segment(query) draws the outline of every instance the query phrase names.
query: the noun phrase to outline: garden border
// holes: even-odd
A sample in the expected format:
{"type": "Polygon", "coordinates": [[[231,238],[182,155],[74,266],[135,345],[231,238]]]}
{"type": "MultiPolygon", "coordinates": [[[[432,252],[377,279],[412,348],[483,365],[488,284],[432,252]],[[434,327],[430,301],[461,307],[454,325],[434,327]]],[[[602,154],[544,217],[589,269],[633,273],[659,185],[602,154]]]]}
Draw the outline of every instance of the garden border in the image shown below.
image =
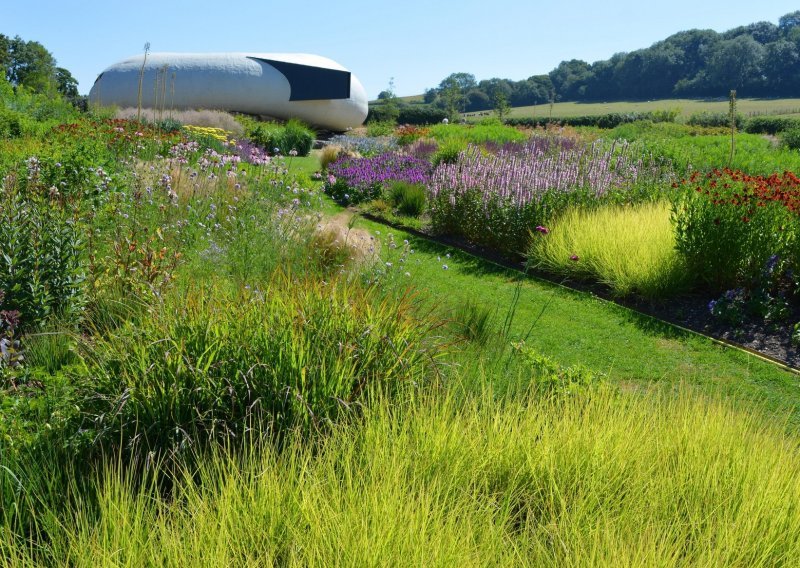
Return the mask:
{"type": "Polygon", "coordinates": [[[587,293],[603,301],[611,303],[637,314],[658,322],[667,324],[683,332],[704,338],[720,346],[735,349],[774,365],[782,370],[787,371],[800,377],[800,368],[793,367],[787,362],[736,342],[722,338],[717,338],[639,310],[626,303],[615,300],[609,296],[596,293],[596,286],[570,286],[561,281],[554,280],[545,273],[538,271],[524,270],[511,261],[499,255],[485,251],[476,245],[472,245],[456,239],[434,236],[404,225],[392,222],[376,215],[353,208],[348,208],[356,214],[369,220],[397,230],[401,230],[422,239],[442,245],[453,247],[482,261],[501,267],[513,270],[534,280],[543,281],[569,291],[587,293]]]}

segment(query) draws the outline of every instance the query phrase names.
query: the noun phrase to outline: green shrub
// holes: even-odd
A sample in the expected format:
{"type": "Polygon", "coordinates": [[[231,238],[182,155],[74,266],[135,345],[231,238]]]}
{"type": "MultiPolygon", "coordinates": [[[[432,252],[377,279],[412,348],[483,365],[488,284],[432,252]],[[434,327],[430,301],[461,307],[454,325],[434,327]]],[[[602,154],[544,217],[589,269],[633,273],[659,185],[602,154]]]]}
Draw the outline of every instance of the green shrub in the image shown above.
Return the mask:
{"type": "Polygon", "coordinates": [[[458,159],[460,154],[467,150],[468,145],[466,141],[458,139],[451,139],[442,143],[434,153],[431,159],[434,167],[435,167],[443,163],[446,164],[454,164],[458,159]]]}
{"type": "Polygon", "coordinates": [[[373,137],[386,136],[393,134],[395,126],[395,123],[391,121],[372,121],[367,124],[367,136],[373,137]]]}
{"type": "Polygon", "coordinates": [[[247,137],[255,143],[271,152],[277,152],[288,157],[292,151],[296,151],[298,156],[307,156],[312,148],[315,137],[315,133],[301,122],[295,119],[291,119],[284,125],[273,123],[259,123],[246,132],[247,137]]]}
{"type": "Polygon", "coordinates": [[[288,155],[294,150],[300,156],[306,156],[310,153],[315,137],[314,131],[296,119],[291,119],[285,125],[282,132],[276,140],[276,147],[278,147],[283,155],[288,155]]]}
{"type": "Polygon", "coordinates": [[[557,124],[569,126],[587,126],[608,129],[616,127],[622,124],[641,121],[673,123],[680,112],[675,110],[622,113],[610,113],[602,115],[595,115],[551,118],[547,117],[518,117],[506,119],[505,123],[512,126],[543,127],[549,124],[557,124]]]}
{"type": "Polygon", "coordinates": [[[83,286],[84,276],[81,264],[84,243],[82,226],[76,220],[76,211],[71,201],[62,200],[53,186],[41,183],[44,176],[41,163],[33,156],[27,162],[26,171],[20,173],[26,181],[17,183],[11,175],[0,182],[0,241],[2,248],[0,255],[0,289],[6,293],[0,303],[0,310],[18,310],[21,314],[23,327],[29,329],[38,327],[54,314],[73,324],[79,315],[85,298],[83,286]]]}
{"type": "Polygon", "coordinates": [[[4,107],[0,107],[0,138],[16,138],[22,135],[26,118],[24,114],[12,110],[4,107]]]}
{"type": "Polygon", "coordinates": [[[745,122],[744,129],[746,132],[756,134],[769,134],[774,135],[794,127],[800,126],[800,120],[794,118],[770,116],[759,116],[750,118],[745,122]]]}
{"type": "Polygon", "coordinates": [[[388,194],[392,202],[401,214],[412,217],[419,217],[425,208],[426,200],[426,190],[423,185],[400,181],[393,181],[389,183],[388,194]]]}
{"type": "MultiPolygon", "coordinates": [[[[715,170],[704,176],[695,173],[681,184],[681,191],[673,206],[673,219],[675,224],[677,249],[686,260],[689,271],[701,282],[713,290],[720,291],[739,285],[754,288],[759,286],[764,274],[764,267],[773,256],[795,263],[800,261],[800,218],[793,211],[799,192],[792,173],[767,178],[747,175],[739,171],[715,170]]],[[[799,270],[800,266],[792,266],[793,271],[799,270]]]]}
{"type": "MultiPolygon", "coordinates": [[[[404,104],[399,106],[399,114],[396,119],[396,124],[425,125],[441,123],[443,119],[448,116],[447,112],[441,109],[427,105],[414,104],[410,105],[404,104]]],[[[376,105],[370,105],[367,119],[367,123],[390,121],[394,119],[391,109],[384,105],[380,104],[376,105]]]]}
{"type": "MultiPolygon", "coordinates": [[[[701,112],[692,114],[687,121],[687,124],[694,126],[713,127],[730,127],[730,118],[728,113],[703,111],[701,112]]],[[[736,128],[740,129],[744,126],[745,120],[743,115],[737,113],[735,117],[735,124],[736,128]]]]}
{"type": "Polygon", "coordinates": [[[780,136],[781,143],[787,148],[794,150],[800,150],[800,125],[794,125],[781,133],[780,136]]]}

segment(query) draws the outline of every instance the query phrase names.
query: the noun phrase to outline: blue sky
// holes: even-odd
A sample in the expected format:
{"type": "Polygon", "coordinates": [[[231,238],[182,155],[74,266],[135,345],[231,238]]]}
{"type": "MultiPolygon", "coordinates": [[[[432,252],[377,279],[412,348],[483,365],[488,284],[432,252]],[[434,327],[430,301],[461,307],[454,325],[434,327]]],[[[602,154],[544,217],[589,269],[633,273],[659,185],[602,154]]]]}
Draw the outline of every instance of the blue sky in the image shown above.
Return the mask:
{"type": "Polygon", "coordinates": [[[719,31],[762,20],[776,23],[779,17],[799,8],[795,2],[766,0],[758,2],[675,0],[668,2],[628,1],[471,1],[404,0],[391,2],[343,0],[292,2],[249,2],[194,0],[144,0],[120,2],[113,0],[0,0],[0,33],[40,42],[78,79],[80,93],[87,94],[97,74],[120,59],[142,52],[144,43],[150,41],[152,51],[202,51],[308,52],[332,58],[357,74],[372,99],[393,80],[398,95],[419,94],[453,72],[471,72],[478,80],[498,77],[518,80],[550,71],[562,60],[581,59],[591,62],[647,46],[680,30],[705,27],[719,31]]]}

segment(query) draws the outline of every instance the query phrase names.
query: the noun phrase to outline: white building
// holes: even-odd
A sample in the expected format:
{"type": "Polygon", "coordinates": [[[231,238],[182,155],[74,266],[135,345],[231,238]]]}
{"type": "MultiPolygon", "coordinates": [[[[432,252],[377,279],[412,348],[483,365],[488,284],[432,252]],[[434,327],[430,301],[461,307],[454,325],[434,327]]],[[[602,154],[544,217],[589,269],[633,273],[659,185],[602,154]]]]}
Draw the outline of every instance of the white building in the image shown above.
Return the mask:
{"type": "Polygon", "coordinates": [[[367,116],[368,102],[363,86],[351,72],[332,60],[311,54],[240,53],[153,53],[129,58],[110,66],[98,76],[89,94],[91,103],[124,107],[137,107],[141,82],[141,107],[172,109],[213,109],[269,116],[282,119],[297,118],[314,126],[337,131],[361,125],[367,116]]]}

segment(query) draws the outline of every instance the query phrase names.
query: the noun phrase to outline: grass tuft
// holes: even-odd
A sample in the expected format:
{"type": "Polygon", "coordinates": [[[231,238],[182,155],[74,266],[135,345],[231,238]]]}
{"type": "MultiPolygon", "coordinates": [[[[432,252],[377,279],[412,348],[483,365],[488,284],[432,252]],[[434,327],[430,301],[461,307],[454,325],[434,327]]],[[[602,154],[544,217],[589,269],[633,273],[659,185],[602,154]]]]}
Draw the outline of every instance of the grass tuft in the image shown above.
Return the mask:
{"type": "Polygon", "coordinates": [[[595,280],[609,286],[613,293],[621,296],[637,294],[650,298],[659,298],[675,294],[684,290],[688,280],[686,269],[676,249],[674,232],[670,219],[670,208],[667,203],[658,202],[629,206],[607,206],[591,210],[572,209],[553,222],[552,227],[541,228],[533,234],[528,256],[532,264],[566,277],[595,280]]]}

